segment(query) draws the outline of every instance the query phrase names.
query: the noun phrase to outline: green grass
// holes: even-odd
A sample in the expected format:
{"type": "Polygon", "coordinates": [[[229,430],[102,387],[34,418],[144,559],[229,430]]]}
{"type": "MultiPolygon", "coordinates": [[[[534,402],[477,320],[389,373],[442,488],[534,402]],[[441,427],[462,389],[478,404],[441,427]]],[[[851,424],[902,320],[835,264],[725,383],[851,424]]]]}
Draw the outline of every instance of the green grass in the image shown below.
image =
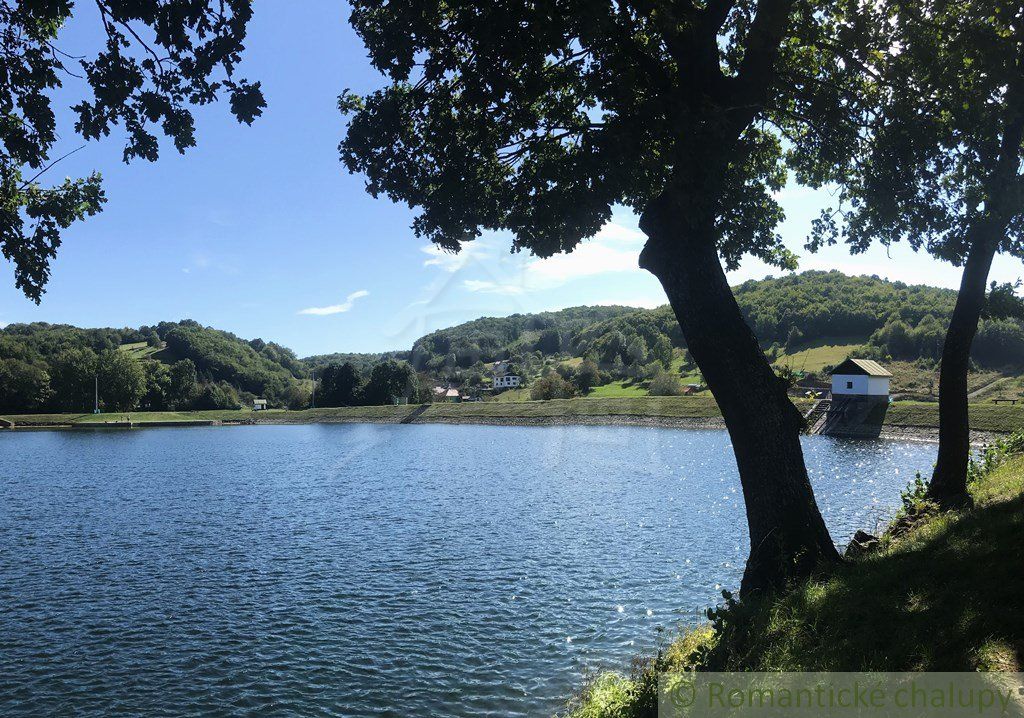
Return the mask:
{"type": "Polygon", "coordinates": [[[616,397],[594,398],[590,397],[558,400],[511,403],[492,402],[453,404],[432,404],[420,419],[428,422],[431,418],[446,419],[471,418],[496,418],[500,419],[614,416],[678,418],[716,418],[721,416],[716,403],[710,395],[694,397],[616,397]]]}
{"type": "MultiPolygon", "coordinates": [[[[715,418],[721,415],[710,393],[695,397],[635,397],[577,398],[564,400],[507,402],[439,403],[428,405],[418,421],[438,420],[511,419],[611,416],[680,418],[715,418]]],[[[420,408],[414,405],[400,406],[373,406],[319,409],[298,411],[270,410],[265,412],[239,411],[163,412],[130,412],[132,423],[207,420],[229,422],[305,423],[336,420],[399,421],[420,408]]],[[[1,417],[12,421],[19,426],[54,426],[126,421],[128,415],[123,413],[95,414],[58,414],[10,415],[1,417]]]]}
{"type": "MultiPolygon", "coordinates": [[[[1024,428],[1024,404],[1011,405],[984,403],[972,403],[969,407],[971,429],[982,431],[1004,433],[1010,433],[1024,428]]],[[[934,428],[938,426],[938,404],[933,402],[898,401],[890,405],[885,420],[885,426],[894,427],[915,427],[934,428]]]]}
{"type": "Polygon", "coordinates": [[[734,635],[735,642],[715,652],[721,668],[746,670],[794,670],[969,671],[990,669],[1019,671],[1024,659],[1024,560],[1020,542],[1024,532],[1024,457],[1018,456],[972,487],[978,506],[971,512],[929,515],[905,536],[885,541],[882,550],[846,565],[827,578],[809,581],[787,597],[739,612],[742,626],[734,635]]]}
{"type": "Polygon", "coordinates": [[[137,342],[133,343],[123,344],[118,347],[119,350],[130,354],[137,359],[151,358],[155,354],[160,351],[160,347],[152,347],[146,342],[137,342]]]}
{"type": "Polygon", "coordinates": [[[648,392],[646,388],[637,383],[629,383],[622,381],[615,381],[592,389],[587,398],[639,397],[648,396],[648,392]]]}
{"type": "Polygon", "coordinates": [[[787,365],[795,371],[820,372],[827,366],[834,366],[843,361],[864,344],[866,338],[850,337],[831,337],[800,345],[799,349],[792,353],[784,353],[774,362],[779,365],[787,365]]]}
{"type": "Polygon", "coordinates": [[[530,392],[529,388],[524,387],[517,389],[509,389],[502,392],[495,397],[493,401],[500,402],[513,402],[530,401],[530,392]]]}
{"type": "Polygon", "coordinates": [[[1009,376],[997,380],[980,390],[978,394],[974,397],[974,401],[983,401],[987,402],[999,399],[1002,400],[1015,399],[1020,403],[1024,403],[1024,377],[1020,376],[1009,376]]]}
{"type": "Polygon", "coordinates": [[[1020,671],[1024,663],[1024,563],[1020,537],[1024,536],[1024,456],[1017,455],[972,486],[976,507],[964,512],[941,514],[926,511],[898,537],[884,536],[880,549],[859,559],[849,560],[828,574],[805,581],[786,594],[729,608],[718,631],[707,625],[686,631],[656,656],[635,661],[631,676],[603,674],[586,687],[570,707],[571,718],[655,718],[657,680],[666,673],[682,670],[740,671],[1020,671]]]}
{"type": "MultiPolygon", "coordinates": [[[[179,412],[130,412],[120,413],[114,412],[98,414],[52,414],[8,415],[1,417],[12,421],[18,426],[26,427],[39,426],[60,426],[114,423],[126,423],[130,418],[133,423],[211,421],[243,421],[252,417],[254,413],[247,409],[236,411],[222,410],[179,412]]],[[[272,410],[267,413],[279,416],[288,412],[281,410],[272,410]]]]}
{"type": "MultiPolygon", "coordinates": [[[[417,420],[423,423],[435,418],[443,421],[501,419],[547,419],[604,416],[671,418],[720,418],[720,413],[713,397],[708,392],[686,397],[650,397],[640,392],[629,394],[629,387],[623,387],[625,394],[604,396],[598,394],[574,399],[543,401],[497,401],[455,404],[431,404],[417,420]]],[[[419,407],[413,406],[367,406],[296,411],[274,410],[255,412],[245,409],[238,411],[162,412],[130,412],[133,423],[184,421],[207,421],[265,423],[307,423],[321,421],[400,421],[419,407]]],[[[1009,433],[1024,427],[1024,405],[971,404],[971,425],[974,430],[1002,433],[1009,433]]],[[[885,422],[888,427],[934,428],[938,427],[938,404],[926,402],[897,402],[889,407],[885,422]]],[[[126,421],[127,414],[43,414],[2,416],[20,426],[53,426],[126,421]]],[[[798,398],[795,402],[804,411],[812,404],[798,398]]]]}

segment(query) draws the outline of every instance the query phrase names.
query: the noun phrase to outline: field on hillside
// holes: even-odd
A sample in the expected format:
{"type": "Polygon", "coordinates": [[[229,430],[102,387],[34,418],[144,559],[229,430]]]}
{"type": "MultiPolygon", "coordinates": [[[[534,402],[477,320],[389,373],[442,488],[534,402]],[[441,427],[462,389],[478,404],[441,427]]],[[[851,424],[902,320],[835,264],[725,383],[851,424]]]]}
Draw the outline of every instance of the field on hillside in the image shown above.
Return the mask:
{"type": "Polygon", "coordinates": [[[977,401],[984,401],[988,402],[998,400],[1004,401],[1013,400],[1024,403],[1024,376],[1010,376],[997,379],[978,391],[973,398],[977,401]]]}
{"type": "Polygon", "coordinates": [[[162,349],[151,346],[146,342],[135,342],[120,345],[118,349],[132,356],[137,359],[143,359],[150,358],[162,349]]]}
{"type": "Polygon", "coordinates": [[[801,345],[794,353],[782,353],[774,364],[789,366],[794,372],[820,372],[826,367],[834,366],[842,362],[864,344],[865,338],[849,337],[836,337],[823,339],[801,345]]]}
{"type": "Polygon", "coordinates": [[[604,385],[593,388],[587,396],[589,398],[640,397],[648,396],[648,390],[642,385],[638,383],[619,381],[615,381],[604,385]]]}

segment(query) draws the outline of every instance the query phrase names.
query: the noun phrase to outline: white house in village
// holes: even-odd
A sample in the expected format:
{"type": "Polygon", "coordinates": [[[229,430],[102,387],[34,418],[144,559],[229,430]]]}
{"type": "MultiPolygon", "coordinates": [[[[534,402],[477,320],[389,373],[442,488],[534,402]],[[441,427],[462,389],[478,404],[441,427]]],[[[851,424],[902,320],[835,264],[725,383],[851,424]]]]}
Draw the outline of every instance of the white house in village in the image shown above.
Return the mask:
{"type": "Polygon", "coordinates": [[[268,403],[267,399],[261,398],[255,398],[253,401],[252,411],[260,411],[268,409],[268,403]]]}
{"type": "Polygon", "coordinates": [[[510,363],[506,361],[498,361],[493,363],[492,368],[493,376],[492,383],[493,389],[500,389],[515,388],[520,386],[522,382],[521,377],[509,372],[510,367],[510,363]]]}
{"type": "Polygon", "coordinates": [[[890,392],[890,381],[893,375],[877,362],[871,360],[857,359],[850,358],[838,365],[832,372],[832,396],[873,396],[888,397],[890,392]]]}
{"type": "Polygon", "coordinates": [[[495,375],[493,378],[493,388],[498,389],[519,387],[521,384],[521,377],[509,374],[508,375],[500,376],[495,375]]]}

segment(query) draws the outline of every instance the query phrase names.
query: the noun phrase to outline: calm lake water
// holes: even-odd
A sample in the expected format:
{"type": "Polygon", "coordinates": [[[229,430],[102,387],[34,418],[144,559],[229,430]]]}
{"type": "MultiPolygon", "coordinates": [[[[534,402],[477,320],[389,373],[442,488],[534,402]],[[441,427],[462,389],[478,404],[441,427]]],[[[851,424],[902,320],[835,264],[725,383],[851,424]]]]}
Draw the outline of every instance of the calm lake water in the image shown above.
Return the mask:
{"type": "MultiPolygon", "coordinates": [[[[718,601],[721,587],[737,589],[748,542],[736,469],[725,432],[612,427],[549,427],[320,425],[84,432],[0,433],[0,715],[215,715],[390,716],[550,715],[592,670],[627,667],[630,657],[657,644],[660,629],[692,623],[703,608],[718,601]]],[[[936,451],[932,445],[810,437],[804,447],[820,506],[838,544],[892,510],[915,471],[930,468],[936,451]]]]}

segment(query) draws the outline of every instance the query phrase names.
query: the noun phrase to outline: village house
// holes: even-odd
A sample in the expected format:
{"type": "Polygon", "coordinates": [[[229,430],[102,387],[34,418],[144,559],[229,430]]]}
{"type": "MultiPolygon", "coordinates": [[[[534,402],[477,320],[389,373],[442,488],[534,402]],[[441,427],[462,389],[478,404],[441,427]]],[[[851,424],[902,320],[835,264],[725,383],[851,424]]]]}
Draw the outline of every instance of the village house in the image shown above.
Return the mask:
{"type": "Polygon", "coordinates": [[[260,411],[268,409],[268,403],[267,399],[261,398],[255,398],[253,401],[252,411],[260,411]]]}
{"type": "Polygon", "coordinates": [[[510,372],[511,364],[507,361],[498,361],[493,363],[492,368],[493,375],[492,382],[493,389],[500,389],[515,388],[520,386],[522,382],[521,377],[510,372]]]}
{"type": "Polygon", "coordinates": [[[463,402],[463,397],[457,388],[434,386],[433,391],[434,401],[438,402],[457,403],[463,402]]]}

